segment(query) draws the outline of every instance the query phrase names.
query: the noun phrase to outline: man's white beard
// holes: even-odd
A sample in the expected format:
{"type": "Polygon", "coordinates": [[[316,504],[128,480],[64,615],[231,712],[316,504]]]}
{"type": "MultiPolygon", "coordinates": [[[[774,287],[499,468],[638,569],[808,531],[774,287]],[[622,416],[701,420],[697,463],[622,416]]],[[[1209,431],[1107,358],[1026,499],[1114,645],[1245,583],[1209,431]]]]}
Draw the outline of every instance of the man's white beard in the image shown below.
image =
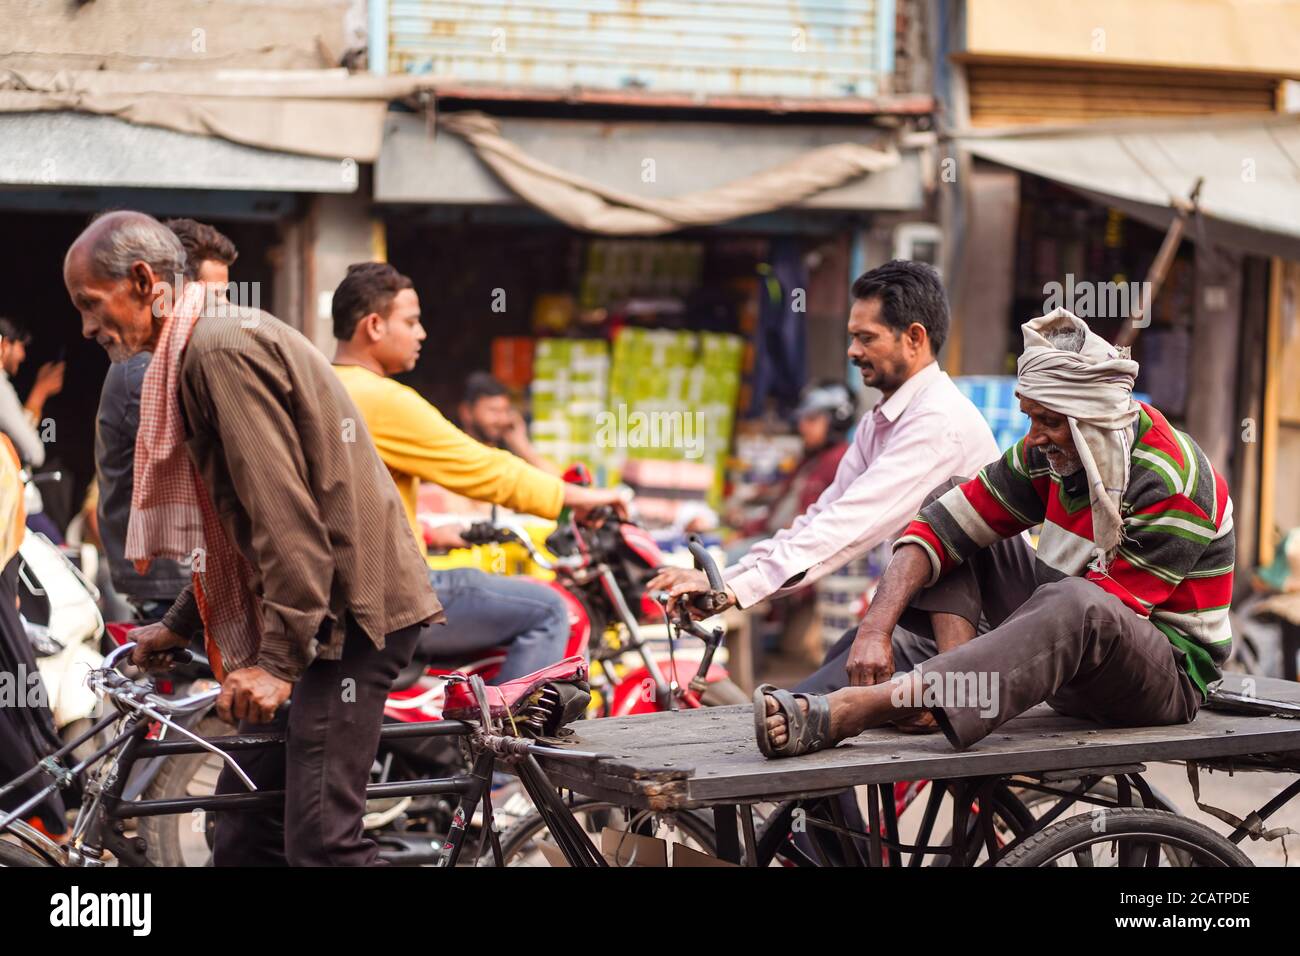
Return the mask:
{"type": "Polygon", "coordinates": [[[1083,464],[1081,458],[1076,454],[1067,453],[1062,451],[1046,455],[1050,470],[1059,477],[1067,477],[1083,470],[1083,464]]]}

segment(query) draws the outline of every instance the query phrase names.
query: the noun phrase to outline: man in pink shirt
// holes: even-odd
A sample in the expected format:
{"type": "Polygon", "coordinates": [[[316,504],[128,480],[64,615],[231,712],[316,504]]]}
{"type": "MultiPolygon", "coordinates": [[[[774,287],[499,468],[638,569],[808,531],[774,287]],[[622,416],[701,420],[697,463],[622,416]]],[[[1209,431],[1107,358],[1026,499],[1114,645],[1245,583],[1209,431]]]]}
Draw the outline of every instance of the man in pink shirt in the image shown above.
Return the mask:
{"type": "MultiPolygon", "coordinates": [[[[852,285],[853,302],[848,323],[850,360],[860,370],[864,384],[882,391],[880,402],[859,422],[854,441],[840,463],[834,481],[790,527],[755,545],[745,557],[723,571],[729,598],[742,609],[816,581],[882,543],[897,537],[934,489],[954,475],[972,475],[1001,455],[985,419],[936,363],[949,329],[948,302],[938,273],[923,263],[895,260],[862,274],[852,285]]],[[[822,692],[849,684],[843,664],[857,629],[853,627],[828,654],[824,667],[798,689],[822,692]]],[[[666,589],[672,599],[709,589],[701,571],[667,568],[649,583],[650,590],[666,589]]],[[[895,648],[895,659],[903,670],[933,655],[918,635],[917,646],[895,648]]]]}

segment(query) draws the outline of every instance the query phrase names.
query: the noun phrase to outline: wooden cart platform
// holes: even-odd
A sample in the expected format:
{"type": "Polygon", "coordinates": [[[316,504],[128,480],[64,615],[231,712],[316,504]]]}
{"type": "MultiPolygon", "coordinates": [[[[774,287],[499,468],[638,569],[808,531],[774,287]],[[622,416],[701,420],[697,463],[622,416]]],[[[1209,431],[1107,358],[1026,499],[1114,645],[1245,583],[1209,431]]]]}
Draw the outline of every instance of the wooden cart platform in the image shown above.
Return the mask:
{"type": "MultiPolygon", "coordinates": [[[[631,807],[664,811],[793,799],[828,794],[854,786],[918,779],[957,779],[1176,760],[1219,761],[1238,757],[1294,754],[1293,765],[1300,769],[1300,719],[1241,715],[1203,710],[1191,724],[1164,727],[1108,728],[1059,715],[1043,704],[1007,723],[967,751],[955,751],[942,734],[908,735],[889,728],[869,731],[830,750],[794,758],[769,760],[758,751],[750,706],[732,706],[585,721],[572,725],[577,734],[562,746],[600,754],[599,760],[540,759],[552,782],[591,797],[618,801],[631,807]]],[[[1251,677],[1255,696],[1300,704],[1300,683],[1251,677]]],[[[1241,676],[1227,675],[1225,689],[1241,690],[1241,676]]]]}
{"type": "MultiPolygon", "coordinates": [[[[1030,838],[1059,818],[1072,836],[1078,828],[1061,816],[1079,803],[1177,819],[1170,806],[1141,778],[1147,761],[1186,761],[1211,767],[1289,772],[1298,777],[1266,805],[1241,820],[1227,839],[1203,827],[1196,850],[1245,861],[1234,846],[1247,836],[1262,836],[1263,821],[1300,793],[1300,720],[1293,716],[1251,715],[1205,709],[1189,724],[1163,727],[1108,728],[1063,716],[1040,704],[964,751],[955,751],[942,734],[910,735],[891,729],[872,730],[829,750],[794,758],[767,760],[756,747],[751,706],[730,706],[578,722],[561,747],[593,755],[585,760],[537,755],[552,783],[590,798],[641,811],[667,813],[711,811],[717,856],[731,862],[766,867],[778,852],[789,865],[898,865],[910,853],[909,865],[991,865],[1005,859],[1021,866],[1028,853],[1012,854],[1016,846],[1033,847],[1030,838]],[[918,833],[912,844],[903,841],[897,818],[920,790],[930,790],[918,833]],[[855,787],[864,788],[867,804],[866,824],[854,824],[842,798],[823,799],[855,787]],[[801,844],[793,837],[795,814],[839,845],[837,861],[830,858],[822,837],[801,844]],[[946,794],[952,815],[948,842],[930,839],[946,794]],[[1022,798],[1047,795],[1055,806],[1032,813],[1022,798]],[[760,814],[764,826],[755,826],[755,804],[777,806],[760,814]],[[1108,777],[1115,781],[1108,793],[1101,786],[1108,777]]],[[[1300,683],[1228,675],[1222,690],[1300,708],[1300,683]]],[[[1127,842],[1121,865],[1153,865],[1163,852],[1146,836],[1127,842]]],[[[1173,860],[1186,853],[1174,840],[1173,860]]],[[[1091,844],[1087,833],[1078,846],[1091,844]]]]}

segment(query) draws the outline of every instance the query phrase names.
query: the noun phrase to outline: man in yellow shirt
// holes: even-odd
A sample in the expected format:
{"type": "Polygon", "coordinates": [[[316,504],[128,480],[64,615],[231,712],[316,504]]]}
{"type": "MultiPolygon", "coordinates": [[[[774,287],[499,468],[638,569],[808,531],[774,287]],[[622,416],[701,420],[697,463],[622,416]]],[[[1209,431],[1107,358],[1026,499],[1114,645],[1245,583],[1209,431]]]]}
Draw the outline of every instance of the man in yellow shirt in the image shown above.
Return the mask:
{"type": "MultiPolygon", "coordinates": [[[[386,263],[353,264],[334,294],[332,310],[337,347],[334,368],[363,418],[365,427],[397,485],[413,531],[423,547],[423,536],[415,516],[419,481],[431,481],[461,495],[552,519],[567,505],[579,514],[604,505],[622,507],[619,492],[573,486],[532,466],[507,451],[489,448],[460,431],[416,391],[388,377],[413,369],[426,333],[421,323],[419,300],[410,280],[386,263]]],[[[475,568],[430,571],[430,579],[446,612],[448,628],[428,629],[426,639],[435,643],[437,657],[467,655],[501,645],[509,646],[497,682],[521,676],[561,659],[568,632],[568,615],[561,598],[545,586],[526,579],[489,575],[475,568]]],[[[456,535],[445,535],[436,543],[448,548],[462,543],[456,535]]]]}

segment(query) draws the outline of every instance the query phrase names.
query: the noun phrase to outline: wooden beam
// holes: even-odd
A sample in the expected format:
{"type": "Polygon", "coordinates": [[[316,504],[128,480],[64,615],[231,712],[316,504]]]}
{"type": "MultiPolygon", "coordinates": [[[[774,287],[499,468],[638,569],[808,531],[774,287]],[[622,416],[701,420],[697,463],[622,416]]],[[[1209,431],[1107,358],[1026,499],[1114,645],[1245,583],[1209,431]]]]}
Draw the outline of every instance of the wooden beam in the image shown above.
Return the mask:
{"type": "Polygon", "coordinates": [[[1259,544],[1258,561],[1261,566],[1271,562],[1276,545],[1274,530],[1276,510],[1276,473],[1278,452],[1279,430],[1280,382],[1282,368],[1281,323],[1282,289],[1284,262],[1275,256],[1271,261],[1269,288],[1264,380],[1263,420],[1261,424],[1259,528],[1259,544]]]}

